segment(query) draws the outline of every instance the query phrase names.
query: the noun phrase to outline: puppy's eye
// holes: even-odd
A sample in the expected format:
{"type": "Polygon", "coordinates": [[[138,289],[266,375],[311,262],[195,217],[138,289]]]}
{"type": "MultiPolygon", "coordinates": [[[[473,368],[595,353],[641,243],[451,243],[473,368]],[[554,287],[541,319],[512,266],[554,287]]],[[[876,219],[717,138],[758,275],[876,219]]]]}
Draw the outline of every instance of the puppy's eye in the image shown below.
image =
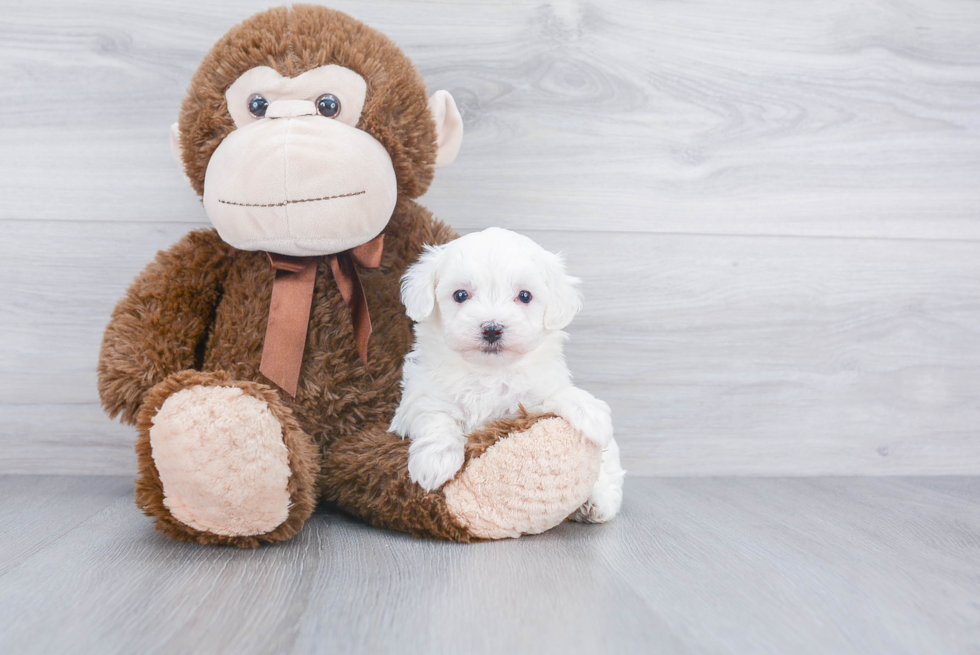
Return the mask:
{"type": "Polygon", "coordinates": [[[269,103],[261,94],[252,94],[248,100],[248,109],[251,115],[256,118],[260,118],[265,116],[269,103]]]}
{"type": "Polygon", "coordinates": [[[529,291],[523,290],[518,294],[518,300],[525,304],[529,303],[532,299],[532,295],[529,291]]]}
{"type": "Polygon", "coordinates": [[[336,117],[340,111],[340,101],[334,94],[323,94],[316,99],[316,104],[319,114],[325,117],[332,118],[336,117]]]}
{"type": "Polygon", "coordinates": [[[454,300],[458,303],[462,303],[466,301],[469,297],[468,291],[463,290],[457,290],[453,295],[454,300]]]}

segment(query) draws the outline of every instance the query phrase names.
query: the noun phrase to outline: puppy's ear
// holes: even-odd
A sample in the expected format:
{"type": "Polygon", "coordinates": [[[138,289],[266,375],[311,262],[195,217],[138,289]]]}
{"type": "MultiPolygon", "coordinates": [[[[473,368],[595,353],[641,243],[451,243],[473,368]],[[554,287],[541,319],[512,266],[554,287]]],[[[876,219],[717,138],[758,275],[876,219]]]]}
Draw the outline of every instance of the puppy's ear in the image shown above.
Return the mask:
{"type": "Polygon", "coordinates": [[[544,312],[544,327],[549,330],[561,329],[567,326],[582,308],[583,304],[583,296],[578,286],[581,280],[566,273],[562,256],[554,253],[547,253],[546,265],[546,281],[550,291],[551,298],[544,312]]]}
{"type": "Polygon", "coordinates": [[[408,316],[415,322],[421,322],[427,319],[433,311],[435,303],[435,294],[437,262],[443,250],[442,246],[426,246],[418,261],[409,267],[401,281],[401,297],[408,316]]]}

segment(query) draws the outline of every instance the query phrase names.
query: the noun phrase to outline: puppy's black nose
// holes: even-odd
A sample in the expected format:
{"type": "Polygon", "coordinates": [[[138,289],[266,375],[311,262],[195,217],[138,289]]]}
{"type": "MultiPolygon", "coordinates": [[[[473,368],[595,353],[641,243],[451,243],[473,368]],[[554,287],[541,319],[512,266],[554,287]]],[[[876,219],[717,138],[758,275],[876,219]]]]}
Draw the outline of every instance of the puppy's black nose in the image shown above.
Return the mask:
{"type": "Polygon", "coordinates": [[[493,323],[486,323],[482,325],[482,336],[483,340],[491,344],[497,342],[502,337],[503,327],[493,323]]]}

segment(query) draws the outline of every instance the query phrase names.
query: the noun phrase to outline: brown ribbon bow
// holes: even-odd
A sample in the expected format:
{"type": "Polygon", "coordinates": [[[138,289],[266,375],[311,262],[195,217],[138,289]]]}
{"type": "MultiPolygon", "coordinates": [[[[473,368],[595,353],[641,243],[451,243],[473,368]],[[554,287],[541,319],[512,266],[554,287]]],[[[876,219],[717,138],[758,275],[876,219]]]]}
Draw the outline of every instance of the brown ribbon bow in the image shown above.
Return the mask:
{"type": "MultiPolygon", "coordinates": [[[[260,368],[260,372],[292,396],[296,394],[308,327],[319,257],[299,257],[268,253],[275,275],[260,368]]],[[[367,345],[372,329],[368,306],[355,264],[368,268],[378,268],[381,262],[384,234],[350,250],[328,256],[333,276],[351,315],[356,346],[362,360],[367,366],[367,345]]]]}

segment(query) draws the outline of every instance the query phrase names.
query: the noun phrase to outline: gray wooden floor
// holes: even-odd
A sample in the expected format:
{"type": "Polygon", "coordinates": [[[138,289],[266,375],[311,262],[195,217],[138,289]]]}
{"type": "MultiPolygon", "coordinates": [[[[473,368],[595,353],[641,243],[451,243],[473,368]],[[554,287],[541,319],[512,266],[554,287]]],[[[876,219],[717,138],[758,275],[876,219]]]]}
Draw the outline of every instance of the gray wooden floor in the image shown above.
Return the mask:
{"type": "Polygon", "coordinates": [[[467,546],[423,541],[371,528],[329,512],[319,512],[295,541],[250,552],[173,543],[157,533],[133,505],[131,481],[113,477],[2,476],[0,484],[0,653],[441,653],[836,653],[976,653],[980,648],[980,478],[629,478],[622,518],[604,526],[565,525],[535,538],[467,546]]]}

